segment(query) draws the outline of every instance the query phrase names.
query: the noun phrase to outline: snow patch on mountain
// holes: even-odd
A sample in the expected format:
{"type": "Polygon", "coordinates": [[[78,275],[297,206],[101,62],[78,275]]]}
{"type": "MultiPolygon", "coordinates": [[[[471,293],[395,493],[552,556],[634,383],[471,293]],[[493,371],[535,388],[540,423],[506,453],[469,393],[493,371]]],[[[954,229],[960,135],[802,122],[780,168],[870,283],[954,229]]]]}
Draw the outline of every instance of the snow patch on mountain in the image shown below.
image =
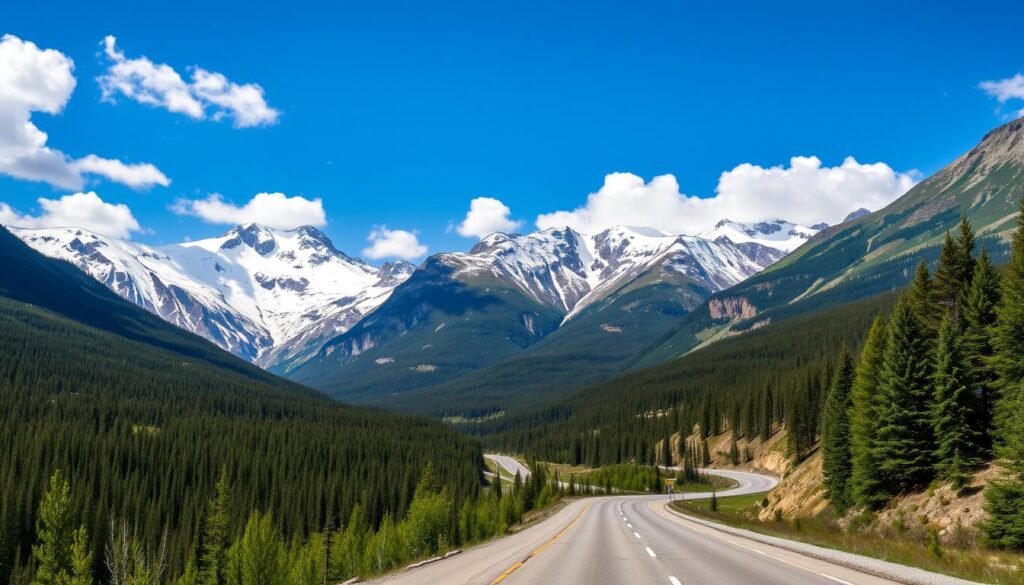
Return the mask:
{"type": "Polygon", "coordinates": [[[820,231],[828,226],[824,224],[819,224],[813,227],[808,227],[783,220],[776,220],[754,223],[741,223],[726,219],[721,221],[712,228],[700,233],[700,237],[716,241],[723,237],[735,244],[754,243],[779,250],[787,254],[795,250],[820,231]]]}
{"type": "Polygon", "coordinates": [[[569,228],[550,229],[526,235],[496,233],[483,239],[467,253],[440,254],[440,261],[453,269],[456,277],[471,280],[490,278],[513,285],[542,304],[564,311],[568,320],[592,303],[604,298],[642,275],[654,274],[656,278],[683,278],[712,292],[732,286],[763,269],[779,257],[750,254],[728,240],[717,242],[702,237],[669,235],[647,228],[616,226],[596,234],[583,234],[569,228]]]}
{"type": "Polygon", "coordinates": [[[412,273],[414,267],[407,263],[390,263],[378,268],[338,251],[323,233],[309,226],[291,230],[276,230],[253,223],[235,227],[221,237],[157,247],[103,236],[79,228],[11,229],[22,240],[43,254],[71,262],[127,300],[141,306],[172,323],[200,335],[232,353],[265,366],[302,360],[318,351],[323,341],[344,332],[388,298],[392,290],[412,273]]]}

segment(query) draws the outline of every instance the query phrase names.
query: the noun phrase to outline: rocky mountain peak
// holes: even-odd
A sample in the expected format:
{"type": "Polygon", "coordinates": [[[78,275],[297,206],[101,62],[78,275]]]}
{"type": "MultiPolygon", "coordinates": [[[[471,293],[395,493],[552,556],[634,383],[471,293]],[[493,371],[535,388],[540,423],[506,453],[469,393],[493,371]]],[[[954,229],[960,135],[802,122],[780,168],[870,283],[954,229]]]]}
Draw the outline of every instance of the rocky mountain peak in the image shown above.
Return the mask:
{"type": "Polygon", "coordinates": [[[255,250],[259,254],[265,256],[273,252],[276,246],[276,242],[273,231],[269,228],[255,223],[247,223],[235,227],[228,231],[224,236],[228,239],[221,245],[221,249],[232,249],[244,244],[255,250]]]}
{"type": "Polygon", "coordinates": [[[871,211],[867,209],[862,207],[854,211],[849,214],[844,218],[843,223],[850,222],[865,216],[870,215],[871,211]]]}

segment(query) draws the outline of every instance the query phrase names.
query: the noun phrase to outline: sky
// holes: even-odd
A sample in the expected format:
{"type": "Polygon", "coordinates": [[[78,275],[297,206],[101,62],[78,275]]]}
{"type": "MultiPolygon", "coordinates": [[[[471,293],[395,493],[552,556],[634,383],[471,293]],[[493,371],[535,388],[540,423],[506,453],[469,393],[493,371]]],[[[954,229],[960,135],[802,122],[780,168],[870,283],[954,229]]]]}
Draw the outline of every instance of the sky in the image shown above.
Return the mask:
{"type": "Polygon", "coordinates": [[[836,222],[859,206],[877,210],[978,142],[985,132],[1024,113],[1024,50],[1019,33],[1024,3],[903,2],[474,2],[248,3],[243,7],[185,1],[162,8],[131,3],[14,3],[4,8],[0,45],[0,223],[30,227],[72,225],[156,245],[220,235],[234,224],[252,220],[285,229],[308,223],[322,228],[341,250],[377,261],[467,249],[489,232],[569,226],[590,233],[618,224],[652,227],[668,233],[696,233],[723,218],[753,222],[781,217],[801,223],[836,222]]]}

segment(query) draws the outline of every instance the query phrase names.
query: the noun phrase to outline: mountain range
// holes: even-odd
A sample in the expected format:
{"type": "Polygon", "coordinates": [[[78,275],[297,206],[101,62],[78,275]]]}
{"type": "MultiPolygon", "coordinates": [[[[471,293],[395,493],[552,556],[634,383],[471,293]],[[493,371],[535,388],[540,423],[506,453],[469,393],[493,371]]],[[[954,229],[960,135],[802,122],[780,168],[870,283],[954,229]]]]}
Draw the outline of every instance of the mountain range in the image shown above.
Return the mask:
{"type": "Polygon", "coordinates": [[[448,402],[418,395],[429,387],[437,390],[432,396],[461,395],[445,384],[468,384],[467,393],[492,393],[496,401],[484,410],[500,410],[507,398],[531,383],[541,384],[560,377],[554,371],[573,367],[577,357],[590,364],[568,385],[559,386],[560,393],[622,367],[630,358],[712,293],[738,284],[784,256],[787,248],[768,247],[775,242],[791,248],[793,236],[773,241],[777,232],[813,235],[814,230],[785,222],[770,222],[748,227],[730,223],[732,229],[762,236],[736,244],[723,232],[713,240],[698,236],[671,236],[646,228],[615,226],[592,236],[565,227],[526,235],[494,234],[483,239],[467,253],[438,254],[428,259],[384,304],[347,332],[328,342],[316,356],[287,375],[348,401],[378,403],[385,395],[391,407],[408,400],[442,406],[448,402]],[[486,388],[476,385],[471,374],[492,366],[509,369],[508,383],[489,383],[486,388]]]}
{"type": "Polygon", "coordinates": [[[71,262],[121,296],[176,325],[208,339],[227,351],[262,366],[301,360],[318,351],[323,342],[351,327],[385,300],[394,288],[410,275],[415,267],[403,261],[376,267],[340,252],[323,233],[309,226],[285,232],[250,223],[233,228],[220,237],[158,247],[103,236],[78,228],[23,229],[11,228],[12,232],[40,253],[71,262]]]}
{"type": "Polygon", "coordinates": [[[496,233],[483,239],[468,252],[432,255],[418,268],[404,261],[375,266],[338,250],[323,232],[308,226],[286,231],[253,224],[238,225],[219,237],[164,246],[150,246],[77,228],[11,229],[14,234],[42,254],[70,262],[125,299],[264,368],[313,384],[338,396],[356,399],[369,388],[415,388],[437,384],[517,355],[557,331],[564,330],[541,350],[578,329],[622,346],[619,358],[632,354],[650,334],[698,305],[709,294],[731,287],[781,259],[823,227],[808,228],[780,220],[750,224],[726,221],[697,236],[670,236],[649,228],[615,227],[590,236],[567,228],[524,235],[496,233]]]}

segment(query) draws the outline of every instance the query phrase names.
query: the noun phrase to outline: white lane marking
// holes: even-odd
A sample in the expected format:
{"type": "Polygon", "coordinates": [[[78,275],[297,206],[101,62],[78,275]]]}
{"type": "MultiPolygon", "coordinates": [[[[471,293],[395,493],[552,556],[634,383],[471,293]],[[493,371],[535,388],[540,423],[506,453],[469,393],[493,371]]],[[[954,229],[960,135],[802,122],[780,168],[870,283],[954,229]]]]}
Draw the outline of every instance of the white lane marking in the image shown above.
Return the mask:
{"type": "Polygon", "coordinates": [[[681,581],[674,576],[669,576],[669,580],[671,584],[672,585],[682,585],[681,581]]]}
{"type": "Polygon", "coordinates": [[[854,585],[849,582],[832,576],[824,573],[818,573],[822,576],[828,579],[841,584],[842,585],[854,585]]]}
{"type": "Polygon", "coordinates": [[[639,533],[634,531],[634,535],[637,539],[641,539],[641,537],[639,533]]]}
{"type": "Polygon", "coordinates": [[[634,527],[629,523],[627,523],[627,527],[631,529],[634,527]]]}
{"type": "Polygon", "coordinates": [[[650,557],[655,558],[656,558],[656,555],[653,550],[649,547],[645,547],[646,552],[648,553],[650,557]]]}

